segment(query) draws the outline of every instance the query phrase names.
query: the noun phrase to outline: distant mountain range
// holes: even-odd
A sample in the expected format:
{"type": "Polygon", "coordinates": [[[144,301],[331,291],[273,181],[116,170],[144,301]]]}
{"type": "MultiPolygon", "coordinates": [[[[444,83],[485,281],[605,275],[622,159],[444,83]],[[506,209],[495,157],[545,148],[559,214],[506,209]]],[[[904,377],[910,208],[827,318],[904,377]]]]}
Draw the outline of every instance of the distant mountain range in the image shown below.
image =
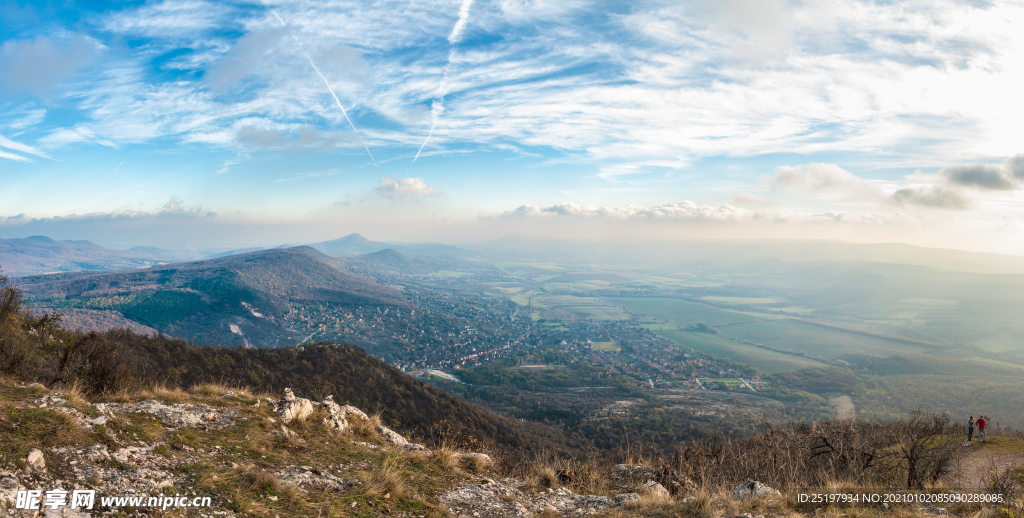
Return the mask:
{"type": "Polygon", "coordinates": [[[371,241],[357,233],[354,233],[339,239],[311,244],[310,246],[328,255],[355,255],[370,254],[388,249],[407,255],[419,256],[424,255],[446,255],[456,257],[475,255],[475,252],[454,246],[437,243],[413,244],[401,244],[371,241]]]}
{"type": "Polygon", "coordinates": [[[779,260],[805,263],[818,261],[837,262],[865,262],[916,265],[942,270],[978,273],[1024,273],[1024,257],[948,249],[923,247],[900,243],[882,243],[864,244],[840,241],[812,240],[679,240],[655,239],[643,236],[597,240],[556,239],[517,235],[509,235],[496,240],[473,244],[484,258],[491,261],[538,261],[559,260],[614,264],[632,264],[641,263],[653,266],[698,265],[704,263],[716,265],[742,265],[779,260]]]}
{"type": "Polygon", "coordinates": [[[82,272],[18,278],[22,290],[36,307],[71,308],[118,311],[128,319],[166,334],[199,342],[232,345],[288,345],[298,333],[281,322],[294,303],[333,303],[387,306],[405,306],[406,302],[401,293],[370,278],[345,271],[345,265],[341,260],[327,256],[308,246],[260,251],[214,259],[111,272],[82,272]]]}
{"type": "Polygon", "coordinates": [[[12,239],[0,239],[0,266],[5,274],[13,276],[35,275],[48,273],[90,270],[116,270],[149,267],[161,263],[162,259],[146,251],[136,250],[123,251],[105,248],[88,241],[57,241],[45,236],[33,236],[28,238],[12,239]]]}

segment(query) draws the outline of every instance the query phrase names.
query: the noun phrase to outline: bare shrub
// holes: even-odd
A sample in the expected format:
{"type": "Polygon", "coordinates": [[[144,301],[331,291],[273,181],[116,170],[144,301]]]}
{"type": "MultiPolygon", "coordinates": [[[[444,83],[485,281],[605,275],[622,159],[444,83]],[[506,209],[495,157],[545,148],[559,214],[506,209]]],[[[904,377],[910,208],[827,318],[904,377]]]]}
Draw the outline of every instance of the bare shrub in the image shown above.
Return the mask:
{"type": "Polygon", "coordinates": [[[949,434],[956,431],[946,415],[918,412],[889,423],[848,420],[813,424],[763,422],[761,432],[748,439],[733,441],[719,435],[710,435],[677,449],[672,460],[665,467],[675,476],[684,476],[693,480],[698,486],[711,489],[753,479],[778,489],[818,488],[838,480],[849,484],[920,489],[937,481],[951,470],[957,454],[959,442],[949,434]]]}

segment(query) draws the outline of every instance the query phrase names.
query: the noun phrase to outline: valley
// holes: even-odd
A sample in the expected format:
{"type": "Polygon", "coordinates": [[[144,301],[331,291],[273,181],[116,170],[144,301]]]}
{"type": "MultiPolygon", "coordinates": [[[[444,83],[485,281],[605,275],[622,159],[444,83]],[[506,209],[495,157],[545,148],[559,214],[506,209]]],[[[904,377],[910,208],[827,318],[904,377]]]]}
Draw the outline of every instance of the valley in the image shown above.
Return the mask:
{"type": "MultiPolygon", "coordinates": [[[[995,397],[984,411],[999,415],[1003,425],[1024,426],[1012,408],[1021,402],[1019,373],[1024,367],[1024,321],[1011,308],[1023,301],[1024,274],[939,270],[926,265],[839,261],[782,261],[770,258],[667,264],[651,254],[646,262],[581,254],[551,253],[547,258],[487,247],[458,255],[408,255],[391,248],[359,255],[328,256],[307,246],[242,253],[211,260],[116,272],[65,274],[20,279],[33,307],[77,312],[116,312],[133,322],[197,343],[247,347],[292,347],[317,341],[354,344],[401,370],[416,375],[450,393],[508,416],[554,425],[581,443],[613,445],[627,434],[663,447],[716,430],[750,434],[762,418],[810,420],[836,416],[835,397],[847,397],[858,415],[887,418],[922,408],[931,411],[982,412],[972,406],[982,392],[995,397]]],[[[380,245],[346,237],[349,250],[380,245]]]]}

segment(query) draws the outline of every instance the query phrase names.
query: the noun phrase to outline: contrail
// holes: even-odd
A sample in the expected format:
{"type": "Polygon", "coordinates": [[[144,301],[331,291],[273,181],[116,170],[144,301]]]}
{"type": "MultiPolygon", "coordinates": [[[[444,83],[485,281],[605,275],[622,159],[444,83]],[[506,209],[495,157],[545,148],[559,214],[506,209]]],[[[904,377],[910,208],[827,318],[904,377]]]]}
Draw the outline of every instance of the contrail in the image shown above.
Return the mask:
{"type": "MultiPolygon", "coordinates": [[[[337,105],[352,128],[356,133],[358,138],[358,131],[349,117],[346,111],[332,87],[327,79],[321,72],[310,55],[305,49],[301,42],[274,9],[271,9],[271,12],[279,22],[289,33],[295,41],[315,72],[322,80],[336,102],[337,105]]],[[[364,142],[364,147],[371,159],[375,167],[377,166],[374,157],[364,142]]],[[[363,143],[361,137],[359,137],[361,143],[363,143]]]]}
{"type": "Polygon", "coordinates": [[[444,97],[446,96],[448,87],[448,78],[452,57],[454,51],[451,47],[459,42],[464,28],[469,16],[470,9],[474,0],[463,0],[460,7],[458,19],[448,37],[448,41],[450,45],[448,58],[444,70],[444,75],[441,83],[438,88],[439,96],[432,104],[432,123],[427,136],[421,145],[410,165],[414,164],[431,138],[439,117],[444,110],[444,97]]]}
{"type": "Polygon", "coordinates": [[[112,172],[116,172],[116,170],[126,161],[122,161],[118,166],[116,166],[112,172]]]}

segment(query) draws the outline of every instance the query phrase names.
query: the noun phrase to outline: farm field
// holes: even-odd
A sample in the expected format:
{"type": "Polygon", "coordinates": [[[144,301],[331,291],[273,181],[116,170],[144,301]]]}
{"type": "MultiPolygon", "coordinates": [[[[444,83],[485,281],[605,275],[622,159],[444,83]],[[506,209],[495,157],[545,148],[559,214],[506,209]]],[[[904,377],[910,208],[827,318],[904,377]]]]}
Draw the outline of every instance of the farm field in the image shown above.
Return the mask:
{"type": "Polygon", "coordinates": [[[716,326],[754,321],[758,318],[747,314],[722,310],[692,301],[670,298],[614,298],[608,300],[635,312],[661,320],[671,322],[681,327],[686,327],[701,323],[711,326],[716,326]]]}
{"type": "Polygon", "coordinates": [[[783,301],[782,299],[771,297],[740,297],[718,296],[705,296],[700,299],[705,300],[712,302],[729,305],[762,305],[775,304],[783,301]]]}
{"type": "Polygon", "coordinates": [[[804,368],[821,366],[824,364],[818,360],[780,353],[733,341],[720,336],[711,334],[678,330],[660,330],[656,333],[683,346],[702,352],[744,363],[757,368],[762,372],[770,374],[804,368]]]}
{"type": "MultiPolygon", "coordinates": [[[[567,318],[599,320],[621,320],[631,318],[630,314],[621,307],[611,304],[595,297],[580,297],[565,295],[544,296],[533,296],[533,304],[535,309],[540,308],[544,309],[557,310],[559,314],[569,313],[562,318],[567,318]]],[[[540,317],[539,311],[534,312],[540,317]]]]}
{"type": "Polygon", "coordinates": [[[764,345],[775,349],[802,352],[809,356],[829,359],[846,354],[856,354],[885,357],[895,354],[934,352],[929,347],[888,340],[883,338],[863,335],[807,324],[792,320],[777,320],[735,325],[719,330],[724,334],[764,345]]]}

